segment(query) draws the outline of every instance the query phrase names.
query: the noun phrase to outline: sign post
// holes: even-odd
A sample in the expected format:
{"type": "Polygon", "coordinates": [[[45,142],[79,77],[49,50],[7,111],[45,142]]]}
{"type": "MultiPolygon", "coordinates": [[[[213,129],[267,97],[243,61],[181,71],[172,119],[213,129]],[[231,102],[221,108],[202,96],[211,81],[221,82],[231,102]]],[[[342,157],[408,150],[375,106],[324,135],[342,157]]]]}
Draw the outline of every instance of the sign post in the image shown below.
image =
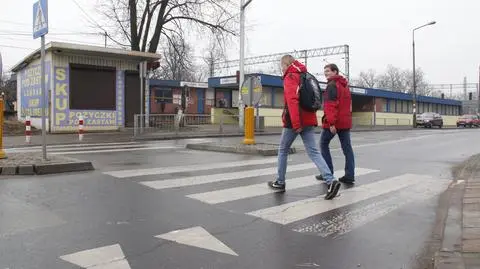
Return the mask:
{"type": "MultiPolygon", "coordinates": [[[[250,145],[255,144],[254,134],[255,126],[254,106],[257,106],[262,96],[262,88],[261,81],[260,77],[256,76],[249,76],[242,85],[240,94],[243,102],[249,105],[245,110],[245,131],[244,144],[250,145]]],[[[243,110],[243,106],[238,108],[243,110]]]]}
{"type": "Polygon", "coordinates": [[[45,36],[48,32],[48,4],[47,0],[40,0],[33,4],[33,38],[36,39],[39,37],[41,38],[41,79],[42,105],[42,148],[43,160],[47,160],[46,143],[46,119],[48,107],[48,101],[46,92],[45,81],[46,72],[45,67],[45,36]]]}

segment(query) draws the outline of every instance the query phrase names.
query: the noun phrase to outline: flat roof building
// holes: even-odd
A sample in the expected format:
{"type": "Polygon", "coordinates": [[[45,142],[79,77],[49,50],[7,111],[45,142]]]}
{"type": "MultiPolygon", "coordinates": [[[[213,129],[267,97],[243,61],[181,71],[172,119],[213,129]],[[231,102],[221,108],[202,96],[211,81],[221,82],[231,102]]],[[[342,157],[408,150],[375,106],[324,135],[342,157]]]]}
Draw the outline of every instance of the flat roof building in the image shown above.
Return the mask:
{"type": "MultiPolygon", "coordinates": [[[[113,130],[133,126],[134,114],[140,114],[141,99],[139,71],[138,67],[141,62],[154,62],[161,58],[159,54],[132,51],[117,49],[57,42],[47,43],[45,49],[46,87],[48,99],[48,108],[47,127],[49,132],[70,132],[78,129],[78,117],[83,116],[86,131],[113,130]]],[[[14,66],[11,71],[17,73],[17,112],[19,120],[24,120],[26,116],[32,117],[32,125],[37,128],[41,128],[41,109],[43,105],[41,89],[40,70],[40,51],[38,48],[14,66]]]]}
{"type": "MultiPolygon", "coordinates": [[[[367,125],[411,125],[413,120],[412,115],[413,111],[412,94],[397,92],[381,89],[366,88],[351,86],[350,88],[352,95],[352,109],[354,124],[367,125]]],[[[260,78],[263,90],[260,113],[267,117],[280,116],[284,106],[283,93],[283,82],[280,76],[253,73],[245,76],[257,76],[260,78]]],[[[428,112],[435,112],[443,115],[447,125],[455,125],[455,121],[458,115],[462,114],[462,105],[461,101],[441,98],[417,95],[417,114],[428,112]]],[[[215,103],[217,108],[220,99],[225,109],[231,109],[230,114],[238,109],[238,80],[236,76],[225,76],[209,78],[208,83],[209,88],[214,88],[215,103]]],[[[321,88],[325,88],[327,83],[321,82],[321,88]]]]}

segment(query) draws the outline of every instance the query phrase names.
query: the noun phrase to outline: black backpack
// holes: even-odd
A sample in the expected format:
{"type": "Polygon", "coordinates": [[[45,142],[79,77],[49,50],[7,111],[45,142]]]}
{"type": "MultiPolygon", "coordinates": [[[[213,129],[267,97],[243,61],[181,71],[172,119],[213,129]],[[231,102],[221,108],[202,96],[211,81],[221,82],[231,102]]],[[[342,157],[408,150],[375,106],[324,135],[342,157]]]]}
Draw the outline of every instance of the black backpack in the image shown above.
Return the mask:
{"type": "Polygon", "coordinates": [[[299,102],[302,109],[311,112],[315,112],[321,109],[322,103],[321,91],[318,80],[311,74],[307,72],[300,74],[299,102]]]}

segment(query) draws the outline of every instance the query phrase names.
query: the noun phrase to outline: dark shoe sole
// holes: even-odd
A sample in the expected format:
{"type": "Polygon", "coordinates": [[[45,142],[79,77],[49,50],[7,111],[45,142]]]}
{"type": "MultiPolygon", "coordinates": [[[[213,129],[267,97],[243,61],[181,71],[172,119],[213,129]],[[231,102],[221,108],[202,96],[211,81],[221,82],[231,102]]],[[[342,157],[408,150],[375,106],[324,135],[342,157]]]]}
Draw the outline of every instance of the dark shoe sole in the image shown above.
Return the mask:
{"type": "Polygon", "coordinates": [[[339,180],[339,182],[349,185],[354,185],[355,183],[355,181],[345,180],[339,180]]]}
{"type": "Polygon", "coordinates": [[[285,186],[281,187],[279,187],[273,186],[273,183],[275,182],[268,182],[267,185],[272,189],[280,192],[284,192],[285,190],[285,186]]]}
{"type": "Polygon", "coordinates": [[[325,198],[326,200],[330,200],[336,197],[338,193],[341,186],[341,184],[337,181],[335,181],[330,184],[336,184],[333,187],[333,188],[332,192],[326,194],[325,198]]]}

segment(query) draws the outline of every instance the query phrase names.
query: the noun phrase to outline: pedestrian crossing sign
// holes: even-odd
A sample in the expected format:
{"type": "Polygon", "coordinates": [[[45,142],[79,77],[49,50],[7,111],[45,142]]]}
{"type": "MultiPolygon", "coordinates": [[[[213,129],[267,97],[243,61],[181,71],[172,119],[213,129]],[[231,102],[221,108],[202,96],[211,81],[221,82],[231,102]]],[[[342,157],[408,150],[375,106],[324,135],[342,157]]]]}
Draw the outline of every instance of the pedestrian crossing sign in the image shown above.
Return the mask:
{"type": "Polygon", "coordinates": [[[39,0],[39,1],[33,4],[33,35],[34,39],[46,35],[48,32],[48,5],[47,0],[39,0]]]}

